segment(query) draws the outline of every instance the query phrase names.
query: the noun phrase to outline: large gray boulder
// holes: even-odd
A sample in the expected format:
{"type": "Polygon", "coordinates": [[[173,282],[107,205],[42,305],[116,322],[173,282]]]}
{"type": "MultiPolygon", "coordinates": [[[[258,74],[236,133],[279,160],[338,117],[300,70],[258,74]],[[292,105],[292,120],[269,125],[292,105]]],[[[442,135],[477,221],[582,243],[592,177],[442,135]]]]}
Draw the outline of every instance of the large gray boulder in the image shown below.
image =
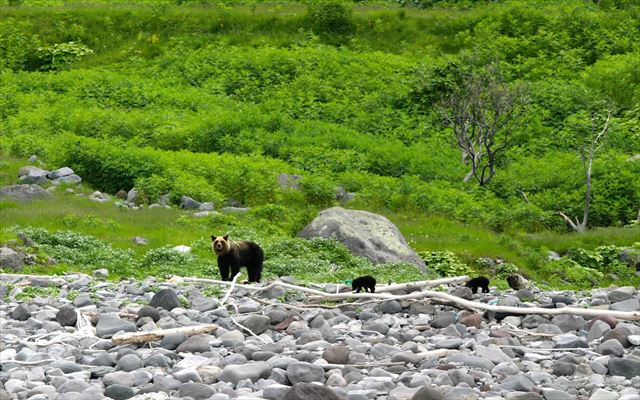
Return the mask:
{"type": "Polygon", "coordinates": [[[26,167],[21,167],[18,173],[20,183],[27,184],[40,184],[48,182],[47,175],[50,172],[40,168],[32,166],[24,166],[26,167]]]}
{"type": "Polygon", "coordinates": [[[396,226],[383,216],[366,211],[350,210],[339,207],[334,207],[322,211],[315,219],[300,232],[299,236],[308,239],[316,237],[325,238],[333,238],[345,245],[353,254],[367,258],[375,264],[398,261],[412,263],[426,271],[425,262],[408,245],[405,239],[396,226]]]}
{"type": "Polygon", "coordinates": [[[19,271],[24,264],[22,258],[19,253],[12,249],[8,247],[0,247],[0,268],[8,268],[14,271],[19,271]]]}
{"type": "Polygon", "coordinates": [[[17,185],[7,186],[0,188],[0,199],[9,199],[19,201],[30,201],[36,199],[46,198],[51,196],[51,194],[38,185],[34,184],[32,185],[23,184],[17,185]]]}

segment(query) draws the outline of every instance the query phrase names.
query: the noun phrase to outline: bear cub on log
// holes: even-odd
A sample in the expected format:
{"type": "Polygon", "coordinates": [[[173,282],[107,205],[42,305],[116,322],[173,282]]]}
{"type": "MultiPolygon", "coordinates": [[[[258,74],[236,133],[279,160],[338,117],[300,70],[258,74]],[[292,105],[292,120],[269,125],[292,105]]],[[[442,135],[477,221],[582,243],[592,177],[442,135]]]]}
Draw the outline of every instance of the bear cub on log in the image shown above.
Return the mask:
{"type": "Polygon", "coordinates": [[[258,244],[248,241],[243,241],[229,240],[228,235],[222,236],[212,236],[212,249],[217,256],[217,261],[221,277],[223,281],[231,281],[234,276],[238,273],[241,267],[246,267],[248,274],[248,283],[254,282],[259,283],[260,281],[264,258],[264,252],[258,244]]]}
{"type": "Polygon", "coordinates": [[[355,290],[358,294],[363,288],[366,292],[375,293],[376,279],[373,277],[368,275],[366,276],[362,276],[357,278],[352,281],[352,290],[355,290]]]}
{"type": "Polygon", "coordinates": [[[483,276],[480,276],[469,280],[465,285],[467,287],[471,288],[473,294],[477,294],[478,288],[482,288],[482,293],[488,293],[490,292],[489,287],[489,283],[490,283],[489,279],[483,276]]]}

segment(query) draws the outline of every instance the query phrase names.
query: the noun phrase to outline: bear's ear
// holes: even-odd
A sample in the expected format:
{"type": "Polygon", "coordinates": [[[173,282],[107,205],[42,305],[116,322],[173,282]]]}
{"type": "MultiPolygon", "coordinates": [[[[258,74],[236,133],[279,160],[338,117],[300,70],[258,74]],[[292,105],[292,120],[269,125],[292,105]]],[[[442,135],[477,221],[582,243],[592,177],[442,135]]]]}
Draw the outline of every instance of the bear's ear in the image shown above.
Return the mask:
{"type": "Polygon", "coordinates": [[[212,242],[213,241],[215,241],[216,237],[215,235],[211,235],[212,242]]]}
{"type": "Polygon", "coordinates": [[[228,238],[229,235],[228,234],[224,236],[223,237],[225,241],[229,239],[228,238]]]}

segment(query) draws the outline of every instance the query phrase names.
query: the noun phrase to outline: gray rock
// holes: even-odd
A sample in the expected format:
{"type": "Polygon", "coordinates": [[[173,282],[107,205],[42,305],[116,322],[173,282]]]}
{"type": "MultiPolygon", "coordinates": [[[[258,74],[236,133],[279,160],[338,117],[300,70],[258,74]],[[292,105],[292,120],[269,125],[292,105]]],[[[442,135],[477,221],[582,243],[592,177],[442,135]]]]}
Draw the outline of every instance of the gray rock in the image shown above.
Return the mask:
{"type": "Polygon", "coordinates": [[[259,335],[266,331],[270,324],[270,318],[266,316],[260,315],[254,315],[247,316],[241,323],[257,335],[259,335]]]}
{"type": "Polygon", "coordinates": [[[47,177],[48,171],[32,166],[25,166],[20,169],[18,174],[20,183],[27,184],[40,184],[45,183],[48,181],[47,177]]]}
{"type": "Polygon", "coordinates": [[[209,398],[216,393],[215,390],[207,385],[200,383],[185,383],[180,386],[178,393],[178,397],[190,397],[196,400],[201,400],[209,398]]]}
{"type": "Polygon", "coordinates": [[[200,297],[192,300],[191,308],[196,310],[200,312],[204,312],[213,310],[217,309],[220,305],[219,301],[214,298],[200,297]]]}
{"type": "Polygon", "coordinates": [[[47,178],[53,180],[70,175],[74,174],[74,172],[71,168],[67,167],[63,167],[52,171],[47,174],[47,178]]]}
{"type": "Polygon", "coordinates": [[[229,382],[235,385],[240,381],[246,379],[250,379],[252,382],[256,382],[260,379],[268,378],[271,372],[271,366],[266,362],[253,362],[242,365],[226,365],[218,378],[221,382],[229,382]]]}
{"type": "Polygon", "coordinates": [[[84,381],[85,380],[79,379],[70,379],[62,384],[57,388],[59,393],[76,392],[81,393],[88,388],[89,388],[89,384],[84,381]]]}
{"type": "Polygon", "coordinates": [[[589,400],[618,400],[620,397],[618,393],[600,388],[599,387],[589,398],[589,400]]]}
{"type": "Polygon", "coordinates": [[[300,175],[290,174],[284,173],[280,173],[277,178],[278,185],[283,189],[289,189],[300,190],[299,180],[303,177],[300,175]]]}
{"type": "Polygon", "coordinates": [[[144,362],[145,366],[158,367],[163,368],[167,368],[172,364],[171,360],[167,357],[161,354],[155,354],[145,359],[144,362]]]}
{"type": "Polygon", "coordinates": [[[199,209],[201,205],[201,203],[195,200],[188,196],[182,196],[179,204],[180,208],[185,209],[199,209]]]}
{"type": "Polygon", "coordinates": [[[107,374],[103,376],[103,384],[106,386],[114,385],[114,384],[132,387],[134,386],[134,382],[132,374],[128,372],[121,371],[112,372],[107,374]]]}
{"type": "Polygon", "coordinates": [[[377,343],[371,347],[370,354],[377,360],[381,360],[387,358],[389,358],[395,354],[401,351],[398,347],[390,345],[383,343],[377,343]]]}
{"type": "Polygon", "coordinates": [[[208,352],[211,348],[209,341],[211,336],[206,334],[200,334],[189,337],[176,348],[176,352],[181,353],[181,352],[200,353],[208,352]]]}
{"type": "Polygon", "coordinates": [[[222,334],[219,338],[222,342],[223,346],[231,348],[235,347],[243,343],[245,339],[244,335],[238,330],[229,331],[222,334]]]}
{"type": "Polygon", "coordinates": [[[383,322],[379,320],[368,320],[362,325],[362,329],[365,330],[378,332],[384,335],[386,335],[387,334],[389,330],[389,326],[383,322]]]}
{"type": "Polygon", "coordinates": [[[31,313],[29,309],[25,303],[21,303],[15,308],[11,314],[11,318],[15,320],[21,321],[25,321],[29,319],[31,317],[31,313]]]}
{"type": "Polygon", "coordinates": [[[628,379],[638,376],[640,376],[640,361],[632,359],[626,358],[611,357],[608,364],[609,374],[613,376],[622,376],[628,379]]]}
{"type": "Polygon", "coordinates": [[[129,386],[122,385],[118,384],[113,384],[106,387],[104,391],[104,395],[114,400],[125,400],[130,398],[135,395],[134,389],[129,386]]]}
{"type": "Polygon", "coordinates": [[[456,312],[447,311],[445,312],[441,312],[436,315],[431,322],[431,327],[438,329],[445,328],[450,325],[454,324],[456,320],[456,312]]]}
{"type": "Polygon", "coordinates": [[[264,388],[263,393],[263,398],[270,400],[283,400],[289,391],[290,387],[285,385],[279,384],[274,384],[264,388]]]}
{"type": "Polygon", "coordinates": [[[572,332],[576,331],[580,329],[584,322],[582,318],[571,315],[563,314],[565,315],[557,315],[552,318],[552,324],[557,326],[564,332],[572,332]]]}
{"type": "Polygon", "coordinates": [[[15,272],[20,271],[24,264],[24,263],[20,254],[14,250],[8,247],[0,247],[0,268],[7,268],[15,272]]]}
{"type": "Polygon", "coordinates": [[[347,364],[349,359],[350,350],[347,346],[343,345],[337,345],[329,347],[324,351],[322,356],[328,363],[333,364],[347,364]]]}
{"type": "Polygon", "coordinates": [[[417,391],[411,398],[411,400],[444,400],[445,396],[442,392],[436,388],[428,386],[424,386],[417,391]]]}
{"type": "MultiPolygon", "coordinates": [[[[138,191],[134,188],[133,188],[127,192],[126,195],[126,202],[131,204],[135,204],[137,202],[138,198],[138,191]]],[[[119,198],[122,198],[118,196],[116,196],[119,198]]]]}
{"type": "Polygon", "coordinates": [[[524,288],[525,289],[520,289],[515,292],[515,296],[521,301],[524,302],[528,302],[532,301],[536,298],[535,297],[532,291],[528,289],[524,288]]]}
{"type": "Polygon", "coordinates": [[[541,324],[534,330],[538,333],[548,334],[559,335],[563,333],[563,332],[560,328],[555,325],[549,324],[541,324]]]}
{"type": "Polygon", "coordinates": [[[129,332],[136,332],[137,330],[136,324],[133,322],[121,319],[119,317],[111,315],[101,315],[97,325],[96,326],[96,333],[98,337],[103,338],[110,338],[116,333],[120,331],[129,332]]]}
{"type": "Polygon", "coordinates": [[[614,303],[609,306],[610,310],[621,311],[640,311],[640,300],[636,298],[632,298],[620,302],[614,303]]]}
{"type": "Polygon", "coordinates": [[[51,194],[38,185],[33,185],[22,184],[18,185],[7,186],[0,188],[0,199],[8,199],[22,202],[26,202],[37,199],[43,199],[47,198],[51,196],[51,194]]]}
{"type": "Polygon", "coordinates": [[[552,366],[552,374],[559,376],[570,376],[574,374],[576,369],[576,365],[572,363],[561,361],[555,361],[552,366]]]}
{"type": "Polygon", "coordinates": [[[123,371],[127,372],[134,371],[143,367],[144,365],[143,361],[137,355],[133,354],[126,354],[120,358],[117,362],[117,367],[123,371]]]}
{"type": "Polygon", "coordinates": [[[451,290],[450,294],[457,297],[468,300],[472,300],[473,298],[473,294],[472,290],[468,287],[464,286],[458,286],[460,287],[456,287],[451,290]]]}
{"type": "Polygon", "coordinates": [[[66,184],[68,185],[73,184],[78,184],[82,182],[82,178],[79,176],[75,174],[70,174],[72,175],[65,176],[55,179],[51,181],[51,184],[57,186],[57,185],[66,184]]]}
{"type": "Polygon", "coordinates": [[[150,318],[155,322],[157,322],[160,318],[160,312],[154,307],[150,307],[152,306],[145,305],[138,310],[138,318],[148,317],[150,318]]]}
{"type": "Polygon", "coordinates": [[[500,384],[500,388],[504,390],[512,391],[516,391],[529,392],[533,390],[535,386],[534,382],[524,374],[519,374],[517,375],[509,376],[500,384]]]}
{"type": "Polygon", "coordinates": [[[62,306],[56,314],[56,321],[62,326],[75,326],[77,319],[77,313],[74,307],[70,306],[62,306]]]}
{"type": "Polygon", "coordinates": [[[611,327],[605,322],[600,320],[596,320],[591,326],[588,334],[587,339],[590,342],[594,340],[602,337],[603,335],[611,330],[611,327]]]}
{"type": "Polygon", "coordinates": [[[394,314],[402,312],[402,307],[398,301],[394,300],[390,300],[388,301],[382,302],[379,307],[381,313],[386,314],[394,314]]]}
{"type": "Polygon", "coordinates": [[[612,355],[618,357],[622,357],[624,354],[624,348],[620,342],[616,339],[610,339],[603,342],[594,350],[598,353],[604,355],[612,355]]]}
{"type": "Polygon", "coordinates": [[[212,211],[214,210],[214,206],[212,202],[205,202],[200,204],[199,210],[204,211],[212,211]]]}
{"type": "Polygon", "coordinates": [[[103,280],[109,277],[109,272],[107,269],[101,268],[93,271],[92,275],[94,278],[103,280]]]}
{"type": "Polygon", "coordinates": [[[567,393],[563,391],[549,388],[543,388],[543,398],[546,400],[572,400],[572,396],[567,393]]]}
{"type": "Polygon", "coordinates": [[[286,375],[290,382],[294,384],[299,383],[305,383],[318,382],[323,383],[325,379],[324,374],[324,369],[320,366],[304,362],[294,362],[289,365],[286,370],[286,375]]]}
{"type": "Polygon", "coordinates": [[[344,244],[352,253],[369,259],[375,264],[379,264],[392,261],[402,261],[414,264],[426,272],[425,262],[408,245],[405,239],[397,228],[385,217],[365,211],[349,210],[339,207],[334,207],[322,211],[311,223],[300,232],[299,236],[308,239],[316,237],[333,238],[344,244]]]}
{"type": "Polygon", "coordinates": [[[148,245],[148,240],[143,237],[139,236],[135,236],[132,240],[133,243],[137,245],[148,245]]]}
{"type": "Polygon", "coordinates": [[[341,400],[341,398],[332,390],[321,385],[309,383],[304,383],[295,383],[287,393],[284,400],[341,400]]]}
{"type": "Polygon", "coordinates": [[[450,356],[446,358],[450,362],[456,362],[460,363],[465,366],[472,367],[476,367],[491,371],[495,365],[491,361],[480,357],[476,357],[467,355],[462,353],[455,353],[450,356]]]}
{"type": "Polygon", "coordinates": [[[163,308],[168,311],[170,311],[175,308],[180,307],[180,302],[177,295],[174,290],[169,288],[164,288],[166,289],[162,289],[153,296],[150,302],[150,306],[155,307],[159,307],[163,308]]]}
{"type": "Polygon", "coordinates": [[[576,335],[569,333],[564,333],[566,334],[558,335],[551,338],[555,343],[555,348],[589,348],[585,338],[576,336],[576,335]]]}
{"type": "Polygon", "coordinates": [[[533,392],[510,392],[512,393],[507,393],[506,397],[505,395],[505,400],[544,400],[543,396],[537,393],[533,392]]]}

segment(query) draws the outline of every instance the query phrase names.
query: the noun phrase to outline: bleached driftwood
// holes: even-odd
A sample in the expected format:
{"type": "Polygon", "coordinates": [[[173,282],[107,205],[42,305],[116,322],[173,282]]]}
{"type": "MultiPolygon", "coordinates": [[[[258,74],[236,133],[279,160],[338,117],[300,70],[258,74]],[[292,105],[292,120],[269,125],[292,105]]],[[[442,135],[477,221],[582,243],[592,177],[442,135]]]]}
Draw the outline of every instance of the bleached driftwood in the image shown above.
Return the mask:
{"type": "Polygon", "coordinates": [[[593,317],[608,315],[624,320],[640,320],[640,312],[635,311],[631,312],[567,307],[549,309],[538,307],[527,308],[523,307],[497,306],[463,299],[446,293],[426,290],[398,296],[394,296],[387,293],[326,293],[316,290],[279,282],[278,285],[288,288],[312,294],[326,300],[336,300],[352,298],[374,298],[392,300],[406,300],[426,298],[431,298],[442,299],[462,308],[519,314],[559,315],[566,314],[593,317]]]}
{"type": "Polygon", "coordinates": [[[61,284],[65,283],[71,279],[76,279],[82,277],[88,277],[88,275],[80,273],[76,273],[65,275],[52,275],[54,276],[44,275],[20,274],[0,273],[0,280],[4,281],[13,279],[32,280],[37,279],[43,281],[48,281],[52,283],[61,284]]]}
{"type": "Polygon", "coordinates": [[[376,293],[389,292],[399,290],[410,291],[408,292],[419,290],[426,287],[432,287],[442,285],[447,285],[455,283],[463,283],[471,279],[467,276],[460,276],[458,277],[453,277],[431,280],[412,282],[402,284],[382,285],[376,287],[376,293]]]}
{"type": "MultiPolygon", "coordinates": [[[[609,315],[624,320],[640,320],[640,312],[635,311],[631,312],[567,307],[550,309],[538,307],[525,308],[521,307],[498,306],[466,300],[446,293],[427,290],[401,295],[394,295],[387,293],[328,293],[318,290],[295,285],[279,281],[275,281],[270,284],[261,288],[248,285],[235,285],[255,291],[263,291],[275,286],[280,286],[287,289],[296,290],[314,295],[308,300],[337,300],[366,298],[371,299],[394,300],[409,300],[431,298],[445,300],[458,307],[476,310],[483,310],[525,315],[531,314],[546,315],[560,315],[564,314],[594,317],[609,315]]],[[[198,278],[185,278],[185,280],[196,282],[208,282],[229,285],[230,282],[210,280],[198,278]]],[[[457,277],[461,280],[467,277],[457,277]]]]}
{"type": "Polygon", "coordinates": [[[112,342],[117,345],[135,343],[142,343],[160,340],[166,336],[179,333],[182,333],[188,336],[199,334],[215,332],[219,326],[215,324],[205,324],[201,325],[189,326],[183,327],[144,332],[132,332],[124,333],[119,335],[117,334],[112,337],[112,342]]]}

